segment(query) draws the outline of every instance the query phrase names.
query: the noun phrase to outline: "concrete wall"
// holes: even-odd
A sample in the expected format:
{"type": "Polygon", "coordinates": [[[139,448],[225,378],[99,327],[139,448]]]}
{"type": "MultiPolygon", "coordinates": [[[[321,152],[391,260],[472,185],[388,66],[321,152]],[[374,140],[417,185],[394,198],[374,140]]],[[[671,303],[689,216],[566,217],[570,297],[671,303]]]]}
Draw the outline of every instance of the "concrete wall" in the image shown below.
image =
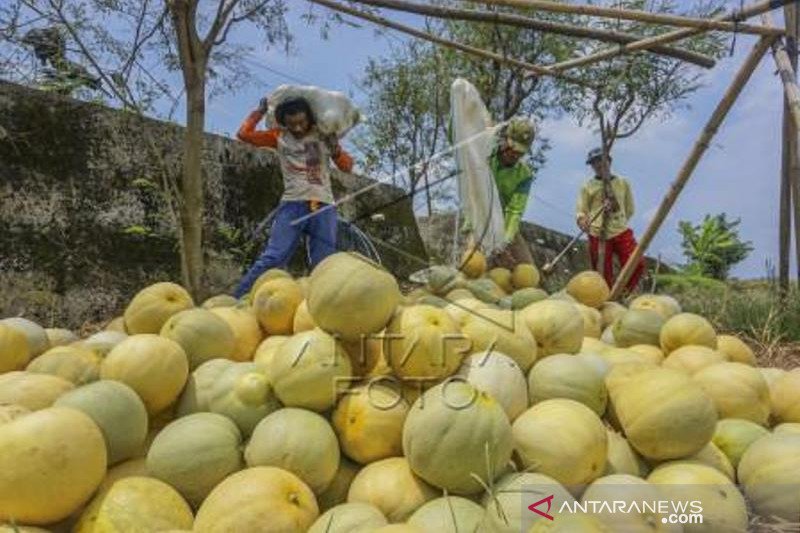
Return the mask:
{"type": "MultiPolygon", "coordinates": [[[[6,83],[0,82],[0,316],[23,314],[48,325],[79,327],[85,322],[100,321],[120,313],[131,296],[144,285],[161,280],[181,280],[174,220],[162,185],[168,177],[179,177],[182,129],[171,124],[6,83]]],[[[207,212],[204,217],[209,293],[230,292],[246,266],[253,260],[263,243],[263,238],[252,239],[251,232],[277,204],[282,191],[282,182],[275,154],[271,150],[256,149],[221,136],[206,136],[205,159],[207,212]]],[[[420,267],[411,258],[426,257],[409,202],[398,189],[382,185],[339,208],[343,218],[358,219],[358,226],[379,244],[379,251],[386,266],[403,276],[420,267]],[[383,221],[372,220],[372,213],[384,214],[383,221]]],[[[339,173],[333,178],[336,195],[372,184],[371,179],[339,173]]],[[[292,263],[298,271],[304,267],[300,256],[292,263]]]]}

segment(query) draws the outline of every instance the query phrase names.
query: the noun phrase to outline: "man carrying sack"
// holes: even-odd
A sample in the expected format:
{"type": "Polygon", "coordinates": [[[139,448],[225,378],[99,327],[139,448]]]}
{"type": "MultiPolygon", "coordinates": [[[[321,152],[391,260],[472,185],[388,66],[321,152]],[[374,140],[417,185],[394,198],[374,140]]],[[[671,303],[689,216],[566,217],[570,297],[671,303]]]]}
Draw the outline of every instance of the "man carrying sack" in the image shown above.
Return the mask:
{"type": "MultiPolygon", "coordinates": [[[[576,212],[577,225],[589,235],[590,257],[593,269],[598,270],[601,241],[605,241],[602,272],[609,287],[614,285],[613,260],[615,255],[618,259],[620,266],[624,266],[632,255],[637,245],[633,232],[629,227],[629,222],[634,213],[634,200],[628,180],[610,173],[611,157],[604,157],[602,148],[594,148],[587,156],[586,163],[592,167],[595,175],[587,180],[581,189],[578,198],[576,212]],[[603,181],[606,175],[608,182],[603,181]]],[[[629,293],[636,288],[644,271],[645,264],[642,259],[627,284],[626,288],[629,293]]]]}

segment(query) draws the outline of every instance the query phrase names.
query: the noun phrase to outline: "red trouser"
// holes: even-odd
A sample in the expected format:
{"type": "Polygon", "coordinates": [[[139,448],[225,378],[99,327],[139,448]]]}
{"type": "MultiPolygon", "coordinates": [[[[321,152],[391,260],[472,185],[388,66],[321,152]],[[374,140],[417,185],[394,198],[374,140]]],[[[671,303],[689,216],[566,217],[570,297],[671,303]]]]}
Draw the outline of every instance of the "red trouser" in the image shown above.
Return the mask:
{"type": "MultiPolygon", "coordinates": [[[[606,240],[604,262],[605,267],[603,271],[609,287],[613,286],[614,279],[613,270],[613,257],[616,255],[621,266],[624,266],[633,253],[637,245],[635,238],[631,229],[627,229],[622,233],[610,239],[606,240]]],[[[590,252],[590,256],[593,269],[598,270],[600,239],[597,237],[589,235],[590,252]]],[[[644,271],[645,265],[644,260],[641,259],[626,285],[628,291],[635,289],[644,271]]]]}

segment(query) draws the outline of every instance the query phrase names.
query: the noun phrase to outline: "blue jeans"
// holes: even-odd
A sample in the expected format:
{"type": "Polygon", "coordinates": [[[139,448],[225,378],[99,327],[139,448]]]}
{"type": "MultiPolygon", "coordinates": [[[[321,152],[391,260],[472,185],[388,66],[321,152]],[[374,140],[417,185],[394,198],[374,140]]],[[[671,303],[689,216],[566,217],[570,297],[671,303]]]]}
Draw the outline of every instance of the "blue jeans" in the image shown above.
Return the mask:
{"type": "Polygon", "coordinates": [[[285,268],[295,251],[303,235],[308,235],[309,239],[310,266],[312,269],[325,258],[336,251],[337,217],[335,208],[331,207],[322,210],[327,204],[321,204],[319,211],[309,218],[295,225],[290,224],[295,220],[311,213],[309,201],[281,201],[271,227],[269,241],[260,255],[240,282],[234,294],[235,298],[240,298],[249,292],[252,286],[260,275],[271,268],[285,268]]]}

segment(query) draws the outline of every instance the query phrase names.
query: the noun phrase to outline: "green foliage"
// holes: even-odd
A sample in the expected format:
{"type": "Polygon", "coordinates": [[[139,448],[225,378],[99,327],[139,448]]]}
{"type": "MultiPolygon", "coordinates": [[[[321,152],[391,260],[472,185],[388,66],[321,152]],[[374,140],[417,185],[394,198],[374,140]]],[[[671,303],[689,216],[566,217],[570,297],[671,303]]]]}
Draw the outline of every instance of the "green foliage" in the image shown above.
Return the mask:
{"type": "Polygon", "coordinates": [[[151,234],[151,230],[143,226],[139,225],[133,225],[126,227],[123,231],[124,233],[130,235],[143,236],[147,236],[151,234]]]}
{"type": "MultiPolygon", "coordinates": [[[[458,76],[467,79],[478,89],[494,119],[500,122],[518,114],[532,115],[541,118],[554,109],[558,98],[553,80],[529,76],[528,72],[499,62],[476,58],[467,54],[420,41],[409,41],[397,47],[388,57],[371,59],[359,84],[370,96],[365,108],[366,123],[363,134],[355,141],[366,154],[366,169],[372,173],[384,173],[393,177],[394,184],[413,190],[421,180],[436,178],[427,162],[431,156],[448,147],[449,97],[451,84],[458,76]]],[[[520,28],[458,21],[438,21],[429,23],[427,31],[449,39],[533,63],[553,62],[569,58],[575,50],[575,40],[520,28]]],[[[547,143],[540,139],[532,156],[534,165],[541,164],[547,143]]],[[[537,17],[548,20],[565,20],[565,15],[537,13],[537,17]]]]}
{"type": "Polygon", "coordinates": [[[685,311],[699,314],[708,318],[719,332],[733,333],[752,339],[767,349],[780,343],[800,341],[800,290],[794,286],[789,294],[782,298],[775,282],[753,281],[726,282],[695,276],[677,275],[657,276],[658,291],[671,295],[678,299],[685,311]]]}
{"type": "MultiPolygon", "coordinates": [[[[582,84],[562,82],[561,105],[576,117],[580,124],[592,124],[598,129],[609,152],[615,141],[633,135],[650,119],[665,119],[701,86],[701,73],[697,68],[677,59],[646,52],[616,56],[615,58],[570,70],[569,74],[581,80],[582,84]]],[[[725,3],[718,0],[696,2],[688,13],[681,13],[673,0],[621,0],[614,5],[623,9],[643,10],[667,14],[686,14],[706,18],[718,13],[725,3]]],[[[651,37],[670,29],[658,25],[638,22],[580,17],[572,21],[576,24],[600,30],[610,30],[651,37]]],[[[721,56],[725,49],[725,39],[716,33],[705,33],[680,43],[682,48],[715,57],[721,56]]],[[[584,39],[579,47],[580,55],[588,55],[609,48],[608,44],[584,39]]]]}
{"type": "Polygon", "coordinates": [[[678,226],[683,239],[682,247],[688,260],[687,271],[720,280],[727,278],[731,267],[744,260],[753,249],[752,244],[741,240],[738,231],[740,219],[729,221],[725,213],[714,216],[706,215],[700,224],[694,225],[687,221],[681,221],[678,226]]]}

